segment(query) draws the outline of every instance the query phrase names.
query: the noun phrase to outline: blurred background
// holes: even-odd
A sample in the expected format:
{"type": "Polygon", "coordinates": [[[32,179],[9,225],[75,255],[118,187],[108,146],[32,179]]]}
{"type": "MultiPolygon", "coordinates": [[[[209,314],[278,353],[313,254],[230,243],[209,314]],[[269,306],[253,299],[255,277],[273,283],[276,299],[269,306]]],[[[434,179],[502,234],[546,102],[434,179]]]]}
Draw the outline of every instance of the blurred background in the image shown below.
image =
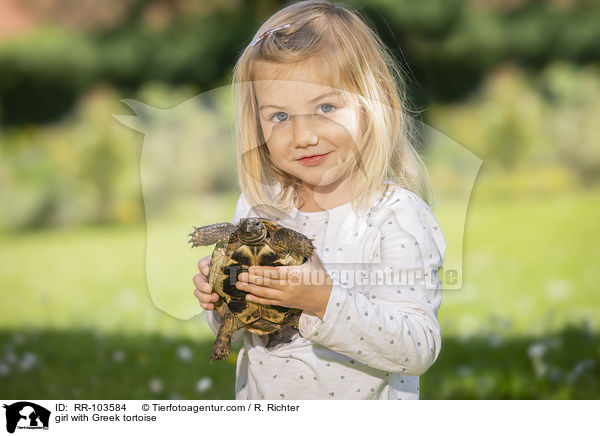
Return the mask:
{"type": "MultiPolygon", "coordinates": [[[[175,201],[153,203],[151,212],[142,191],[144,129],[168,108],[184,109],[170,135],[154,136],[165,143],[206,144],[217,115],[222,126],[231,122],[227,93],[213,92],[230,83],[232,65],[263,21],[286,3],[277,1],[113,0],[1,0],[0,15],[0,398],[125,399],[234,399],[235,351],[228,361],[208,365],[213,338],[202,320],[191,280],[199,258],[209,254],[212,248],[190,250],[185,241],[191,226],[231,219],[239,193],[231,144],[210,143],[210,159],[178,157],[181,179],[147,179],[143,189],[163,189],[162,200],[182,191],[195,206],[180,208],[175,201]],[[173,316],[149,289],[149,277],[167,269],[181,279],[162,298],[180,306],[179,316],[173,316]],[[172,262],[171,245],[161,245],[161,231],[185,220],[180,241],[169,241],[186,252],[186,262],[172,262]],[[150,247],[155,255],[151,264],[145,256],[150,247]]],[[[343,2],[358,9],[386,42],[406,72],[412,106],[419,119],[446,141],[455,141],[484,163],[464,168],[467,180],[477,174],[474,188],[461,177],[461,165],[443,154],[444,147],[423,147],[440,208],[432,207],[447,236],[450,263],[462,266],[462,288],[445,291],[439,314],[444,343],[439,359],[421,379],[422,399],[579,399],[600,397],[600,294],[596,286],[600,263],[600,128],[600,4],[591,0],[376,0],[343,2]]]]}

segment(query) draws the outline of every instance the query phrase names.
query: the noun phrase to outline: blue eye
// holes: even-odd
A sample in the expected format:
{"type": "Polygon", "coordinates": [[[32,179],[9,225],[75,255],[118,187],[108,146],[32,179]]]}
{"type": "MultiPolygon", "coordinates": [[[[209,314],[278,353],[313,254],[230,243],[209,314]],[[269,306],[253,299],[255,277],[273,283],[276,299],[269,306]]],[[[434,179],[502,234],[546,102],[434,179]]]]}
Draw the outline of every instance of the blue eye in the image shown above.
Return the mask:
{"type": "Polygon", "coordinates": [[[287,117],[287,114],[284,112],[278,112],[273,115],[272,115],[270,119],[273,120],[275,118],[276,120],[274,121],[278,122],[287,121],[285,120],[288,118],[284,119],[279,118],[279,115],[282,114],[286,116],[287,117]]]}
{"type": "Polygon", "coordinates": [[[320,105],[321,108],[325,107],[329,107],[332,108],[328,111],[325,111],[325,113],[328,113],[332,111],[335,107],[333,105],[329,104],[324,104],[320,105]]]}
{"type": "MultiPolygon", "coordinates": [[[[273,121],[276,123],[287,121],[289,119],[289,115],[287,113],[283,112],[278,112],[270,116],[269,120],[273,121]],[[279,116],[282,115],[284,116],[279,116]]],[[[331,104],[322,104],[318,106],[323,110],[323,113],[331,113],[335,108],[335,106],[331,104]],[[327,110],[325,109],[323,108],[327,108],[327,110]]]]}

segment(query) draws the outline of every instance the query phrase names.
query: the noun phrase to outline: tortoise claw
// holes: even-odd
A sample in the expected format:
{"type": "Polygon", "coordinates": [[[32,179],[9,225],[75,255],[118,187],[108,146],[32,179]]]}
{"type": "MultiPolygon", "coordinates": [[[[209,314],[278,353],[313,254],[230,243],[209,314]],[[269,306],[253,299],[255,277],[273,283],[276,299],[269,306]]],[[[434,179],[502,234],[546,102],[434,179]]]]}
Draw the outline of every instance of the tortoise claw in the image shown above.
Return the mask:
{"type": "Polygon", "coordinates": [[[189,234],[195,242],[195,246],[202,246],[211,245],[219,242],[228,240],[236,231],[236,226],[231,223],[220,223],[212,225],[199,227],[193,226],[194,232],[189,234]]]}

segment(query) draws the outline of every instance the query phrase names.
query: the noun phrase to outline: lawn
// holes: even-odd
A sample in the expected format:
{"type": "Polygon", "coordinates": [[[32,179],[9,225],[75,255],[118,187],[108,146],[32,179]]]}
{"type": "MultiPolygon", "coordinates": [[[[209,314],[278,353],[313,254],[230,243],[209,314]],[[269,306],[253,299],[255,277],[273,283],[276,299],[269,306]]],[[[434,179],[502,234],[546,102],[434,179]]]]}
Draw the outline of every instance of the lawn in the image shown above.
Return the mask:
{"type": "MultiPolygon", "coordinates": [[[[173,263],[174,254],[157,250],[160,231],[152,230],[152,239],[147,237],[146,226],[94,227],[0,235],[0,393],[6,398],[233,398],[233,360],[208,365],[212,336],[199,315],[200,310],[192,294],[195,260],[211,251],[185,248],[188,261],[173,263]],[[168,271],[175,279],[167,300],[162,293],[149,293],[146,273],[148,244],[153,244],[153,263],[169,265],[168,271]]],[[[422,378],[422,398],[599,398],[600,350],[599,327],[600,299],[594,282],[600,265],[600,234],[596,228],[600,215],[598,190],[551,197],[492,201],[476,190],[471,199],[463,246],[463,288],[445,292],[439,316],[443,334],[443,350],[437,362],[422,378]]],[[[235,195],[215,199],[207,216],[195,225],[231,217],[235,203],[235,195]]],[[[452,218],[452,208],[436,211],[443,228],[452,218]]],[[[448,244],[460,242],[447,234],[448,244]]],[[[181,244],[185,246],[185,228],[181,244]]]]}

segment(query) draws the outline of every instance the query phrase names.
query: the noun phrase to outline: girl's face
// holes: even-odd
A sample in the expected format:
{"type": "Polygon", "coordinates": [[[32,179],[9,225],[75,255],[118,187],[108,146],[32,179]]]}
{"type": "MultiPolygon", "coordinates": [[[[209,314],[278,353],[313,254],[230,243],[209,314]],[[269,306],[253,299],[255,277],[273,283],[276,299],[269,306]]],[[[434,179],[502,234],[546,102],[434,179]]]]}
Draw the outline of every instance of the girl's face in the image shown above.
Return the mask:
{"type": "Polygon", "coordinates": [[[329,192],[339,191],[341,185],[348,182],[347,176],[356,163],[357,146],[360,136],[360,124],[359,105],[355,102],[346,101],[339,90],[319,83],[319,66],[316,60],[309,60],[296,64],[280,64],[259,62],[255,71],[254,91],[256,95],[259,111],[260,126],[273,162],[279,169],[300,179],[308,189],[329,192]]]}

